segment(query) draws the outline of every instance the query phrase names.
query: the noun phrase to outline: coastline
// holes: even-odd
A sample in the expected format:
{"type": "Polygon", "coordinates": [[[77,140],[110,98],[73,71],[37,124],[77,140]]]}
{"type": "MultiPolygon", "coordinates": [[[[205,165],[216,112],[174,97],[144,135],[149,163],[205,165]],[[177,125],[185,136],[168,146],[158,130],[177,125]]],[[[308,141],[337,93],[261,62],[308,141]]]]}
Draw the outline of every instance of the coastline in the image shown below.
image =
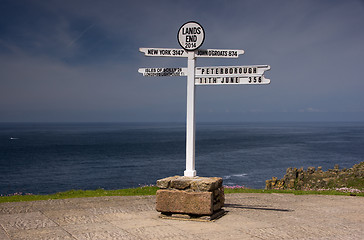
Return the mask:
{"type": "MultiPolygon", "coordinates": [[[[0,196],[0,203],[13,202],[39,201],[46,200],[68,199],[77,198],[92,198],[99,197],[122,196],[153,196],[159,188],[154,186],[145,186],[147,187],[134,188],[130,189],[108,190],[101,189],[93,190],[73,190],[46,195],[42,195],[22,194],[17,193],[9,196],[0,196]]],[[[302,190],[280,189],[251,189],[240,186],[225,186],[224,193],[227,194],[237,194],[241,193],[250,194],[281,194],[304,195],[330,195],[353,196],[364,197],[364,192],[352,192],[349,188],[340,190],[302,190]]]]}

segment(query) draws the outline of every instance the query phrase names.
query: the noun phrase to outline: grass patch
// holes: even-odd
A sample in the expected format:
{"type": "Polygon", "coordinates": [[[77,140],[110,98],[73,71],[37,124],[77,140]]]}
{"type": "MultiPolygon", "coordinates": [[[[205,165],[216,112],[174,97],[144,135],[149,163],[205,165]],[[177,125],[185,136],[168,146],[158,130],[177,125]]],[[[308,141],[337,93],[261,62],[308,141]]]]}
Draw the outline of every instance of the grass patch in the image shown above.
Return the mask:
{"type": "Polygon", "coordinates": [[[77,198],[90,197],[113,196],[127,196],[150,195],[155,195],[157,190],[160,188],[152,186],[147,186],[145,187],[132,188],[128,189],[110,190],[99,189],[95,190],[73,190],[47,195],[22,195],[4,196],[0,197],[0,202],[10,202],[31,201],[45,200],[58,199],[77,198]]]}
{"type": "Polygon", "coordinates": [[[301,190],[272,190],[256,189],[236,188],[234,189],[225,189],[224,192],[225,194],[242,193],[270,193],[268,194],[275,193],[281,193],[299,195],[334,195],[355,196],[364,196],[364,192],[359,193],[355,193],[345,192],[334,190],[324,190],[320,191],[308,190],[307,191],[301,190]]]}
{"type": "MultiPolygon", "coordinates": [[[[130,196],[151,195],[155,195],[159,188],[154,186],[148,186],[144,187],[134,188],[129,189],[109,190],[100,189],[94,190],[73,190],[47,195],[23,195],[1,196],[0,199],[0,203],[5,202],[37,201],[40,200],[63,199],[72,198],[95,197],[110,196],[130,196]]],[[[364,193],[350,193],[337,191],[333,190],[317,191],[286,190],[271,190],[257,189],[237,188],[231,189],[225,188],[225,194],[242,193],[282,193],[300,195],[306,195],[310,194],[321,195],[344,195],[348,196],[352,195],[359,196],[364,196],[364,193]]]]}

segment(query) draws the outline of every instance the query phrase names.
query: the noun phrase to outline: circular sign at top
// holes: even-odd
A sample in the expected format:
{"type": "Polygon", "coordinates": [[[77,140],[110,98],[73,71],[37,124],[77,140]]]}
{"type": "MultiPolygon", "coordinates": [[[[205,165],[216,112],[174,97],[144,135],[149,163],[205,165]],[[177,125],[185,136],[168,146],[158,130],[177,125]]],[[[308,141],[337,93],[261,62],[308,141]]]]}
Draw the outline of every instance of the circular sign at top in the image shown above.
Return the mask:
{"type": "Polygon", "coordinates": [[[205,33],[203,27],[198,23],[194,21],[189,21],[181,26],[178,32],[177,38],[179,43],[181,47],[187,51],[193,51],[197,49],[203,44],[205,37],[205,33]]]}

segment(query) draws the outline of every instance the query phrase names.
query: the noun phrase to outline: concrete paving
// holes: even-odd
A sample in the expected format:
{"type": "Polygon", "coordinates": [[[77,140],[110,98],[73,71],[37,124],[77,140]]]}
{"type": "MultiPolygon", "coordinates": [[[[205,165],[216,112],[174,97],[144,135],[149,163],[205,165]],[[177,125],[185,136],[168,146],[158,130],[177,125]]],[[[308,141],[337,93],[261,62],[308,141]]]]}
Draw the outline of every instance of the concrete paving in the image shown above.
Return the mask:
{"type": "Polygon", "coordinates": [[[88,198],[10,203],[0,203],[0,240],[39,239],[95,239],[99,240],[108,239],[225,239],[364,239],[364,197],[307,195],[299,196],[288,194],[227,194],[226,199],[226,208],[227,214],[214,222],[203,222],[163,219],[159,218],[159,213],[155,211],[155,196],[111,197],[88,198]]]}

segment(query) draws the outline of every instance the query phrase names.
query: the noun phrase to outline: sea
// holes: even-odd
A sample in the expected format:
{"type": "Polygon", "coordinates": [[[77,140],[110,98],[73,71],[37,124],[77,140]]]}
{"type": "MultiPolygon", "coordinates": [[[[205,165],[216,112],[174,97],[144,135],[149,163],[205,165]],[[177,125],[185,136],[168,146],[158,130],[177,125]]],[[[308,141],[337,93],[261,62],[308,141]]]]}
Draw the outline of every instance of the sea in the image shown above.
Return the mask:
{"type": "MultiPolygon", "coordinates": [[[[129,188],[155,184],[158,179],[183,174],[185,169],[185,123],[0,123],[0,195],[23,194],[48,194],[75,189],[91,190],[96,189],[114,189],[129,188]]],[[[196,170],[198,176],[209,177],[222,177],[225,186],[241,186],[260,189],[265,188],[265,180],[275,177],[282,178],[288,167],[306,168],[322,166],[323,170],[332,169],[336,163],[342,168],[349,168],[364,160],[364,122],[262,122],[260,123],[196,123],[196,170]]]]}

